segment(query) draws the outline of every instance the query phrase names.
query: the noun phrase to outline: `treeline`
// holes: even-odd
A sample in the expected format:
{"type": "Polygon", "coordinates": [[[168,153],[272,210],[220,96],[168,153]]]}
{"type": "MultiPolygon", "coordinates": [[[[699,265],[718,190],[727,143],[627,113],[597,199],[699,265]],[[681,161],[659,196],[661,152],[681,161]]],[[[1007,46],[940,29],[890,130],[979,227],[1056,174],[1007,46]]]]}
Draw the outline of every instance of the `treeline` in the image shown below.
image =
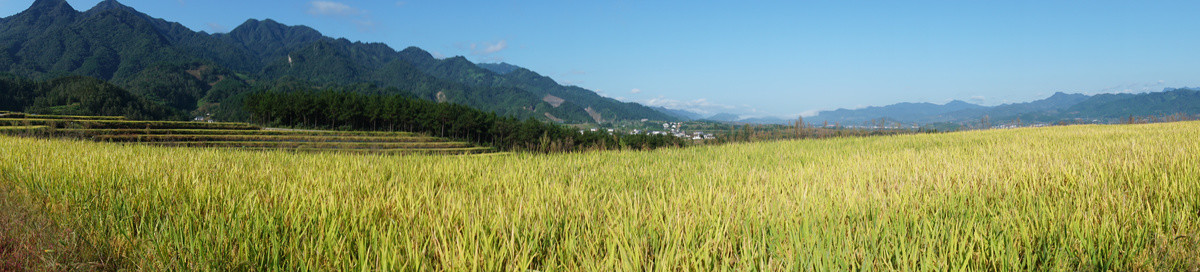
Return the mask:
{"type": "Polygon", "coordinates": [[[188,118],[184,113],[135,95],[119,87],[98,79],[82,76],[66,76],[43,81],[34,81],[10,74],[0,74],[0,110],[40,114],[106,116],[122,116],[138,120],[179,120],[188,118]]]}
{"type": "Polygon", "coordinates": [[[513,117],[506,117],[456,104],[435,102],[402,95],[390,95],[391,91],[364,91],[362,85],[345,87],[325,87],[319,91],[311,88],[300,90],[260,89],[246,95],[243,104],[250,121],[269,126],[279,126],[322,129],[407,131],[425,133],[431,135],[465,140],[506,150],[552,152],[560,152],[599,149],[651,149],[670,146],[682,146],[687,143],[684,139],[663,135],[615,135],[602,132],[581,131],[561,125],[546,123],[532,119],[521,120],[513,117]]]}
{"type": "Polygon", "coordinates": [[[938,133],[939,130],[930,128],[902,129],[895,128],[875,129],[847,128],[843,127],[815,126],[805,124],[801,122],[796,122],[791,125],[767,124],[752,125],[748,124],[724,126],[722,131],[717,132],[717,140],[713,143],[749,142],[807,139],[815,139],[849,137],[865,137],[925,133],[938,133]]]}

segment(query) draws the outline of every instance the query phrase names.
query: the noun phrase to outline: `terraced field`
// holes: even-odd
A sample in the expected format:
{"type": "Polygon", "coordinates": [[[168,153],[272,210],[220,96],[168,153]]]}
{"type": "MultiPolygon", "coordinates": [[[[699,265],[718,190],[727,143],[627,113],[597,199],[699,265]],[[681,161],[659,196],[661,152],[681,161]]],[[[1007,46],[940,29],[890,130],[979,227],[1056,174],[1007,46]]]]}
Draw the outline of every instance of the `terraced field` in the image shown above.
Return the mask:
{"type": "Polygon", "coordinates": [[[474,154],[491,152],[492,148],[476,146],[470,143],[453,141],[444,138],[432,137],[406,132],[332,131],[264,129],[247,123],[179,122],[173,121],[131,121],[122,117],[94,116],[31,115],[20,113],[0,112],[0,134],[19,136],[73,138],[102,142],[111,142],[176,147],[211,148],[223,148],[249,150],[285,150],[309,152],[343,152],[385,154],[425,153],[430,154],[474,154]]]}

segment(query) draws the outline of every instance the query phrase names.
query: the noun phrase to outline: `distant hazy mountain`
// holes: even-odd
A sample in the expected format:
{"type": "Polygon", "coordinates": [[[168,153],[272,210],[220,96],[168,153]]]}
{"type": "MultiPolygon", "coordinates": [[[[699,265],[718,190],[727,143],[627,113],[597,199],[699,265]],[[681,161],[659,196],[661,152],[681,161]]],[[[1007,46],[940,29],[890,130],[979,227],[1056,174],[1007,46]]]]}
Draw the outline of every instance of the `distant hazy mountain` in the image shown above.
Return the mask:
{"type": "Polygon", "coordinates": [[[136,95],[184,112],[202,113],[258,84],[287,80],[300,80],[314,83],[343,85],[366,84],[395,88],[386,90],[431,100],[456,103],[509,116],[578,122],[638,119],[675,120],[670,116],[636,103],[626,103],[603,97],[583,88],[561,85],[532,71],[505,63],[476,65],[461,57],[436,59],[423,50],[412,47],[399,52],[382,43],[365,43],[327,37],[310,27],[285,25],[271,20],[248,20],[228,33],[214,34],[193,31],[180,24],[152,17],[113,0],[105,0],[85,12],[79,12],[63,0],[37,0],[25,11],[0,20],[0,71],[36,80],[43,80],[68,75],[83,75],[108,81],[136,95]]]}
{"type": "Polygon", "coordinates": [[[669,109],[661,106],[659,107],[650,107],[653,109],[658,111],[672,116],[678,119],[683,120],[696,120],[703,119],[704,115],[697,113],[685,110],[669,109]]]}
{"type": "Polygon", "coordinates": [[[702,119],[705,120],[724,122],[736,122],[741,120],[740,116],[734,114],[728,113],[719,113],[702,119]]]}
{"type": "Polygon", "coordinates": [[[1082,94],[1069,94],[1058,92],[1045,99],[1022,103],[1014,103],[1006,104],[990,107],[983,107],[963,110],[917,119],[916,122],[921,123],[944,122],[958,122],[977,121],[986,116],[993,119],[1000,118],[1026,116],[1027,120],[1041,119],[1030,114],[1045,115],[1042,117],[1047,117],[1063,113],[1063,111],[1072,106],[1090,98],[1090,96],[1082,94]]]}
{"type": "Polygon", "coordinates": [[[1073,106],[1066,110],[1065,117],[1090,118],[1111,118],[1120,119],[1135,116],[1167,115],[1179,113],[1190,114],[1200,114],[1200,89],[1172,89],[1162,92],[1145,93],[1133,95],[1129,94],[1107,94],[1097,95],[1073,106]]]}
{"type": "Polygon", "coordinates": [[[736,121],[740,123],[761,124],[789,124],[795,120],[786,120],[781,118],[768,116],[768,117],[747,118],[736,121]]]}
{"type": "Polygon", "coordinates": [[[1178,113],[1193,115],[1200,114],[1200,92],[1194,89],[1184,88],[1167,88],[1160,92],[1133,94],[1102,94],[1091,96],[1083,94],[1069,94],[1058,92],[1047,98],[1031,102],[1007,104],[989,107],[975,105],[959,101],[950,102],[944,105],[925,103],[900,103],[894,105],[853,110],[843,109],[821,112],[816,116],[804,119],[807,123],[832,122],[840,122],[845,125],[857,125],[884,118],[891,122],[927,124],[934,123],[976,123],[986,116],[994,124],[1019,120],[1026,122],[1040,122],[1047,123],[1082,119],[1090,121],[1111,122],[1118,122],[1130,116],[1140,117],[1155,115],[1168,115],[1178,113]]]}
{"type": "Polygon", "coordinates": [[[981,109],[986,107],[956,100],[941,105],[930,103],[902,103],[879,107],[870,107],[852,110],[848,109],[840,109],[832,111],[822,111],[816,116],[804,120],[809,123],[818,123],[822,122],[837,123],[848,125],[857,125],[870,122],[881,118],[885,118],[906,123],[927,121],[948,113],[967,110],[981,109]]]}

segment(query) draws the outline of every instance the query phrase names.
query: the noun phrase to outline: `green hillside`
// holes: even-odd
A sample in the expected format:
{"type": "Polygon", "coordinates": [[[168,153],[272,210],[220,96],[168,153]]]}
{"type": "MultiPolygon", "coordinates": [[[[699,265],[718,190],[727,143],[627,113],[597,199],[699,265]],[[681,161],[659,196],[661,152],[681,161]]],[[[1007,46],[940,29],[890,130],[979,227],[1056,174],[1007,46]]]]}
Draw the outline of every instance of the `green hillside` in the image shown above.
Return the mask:
{"type": "Polygon", "coordinates": [[[19,111],[42,114],[71,115],[92,115],[125,116],[133,119],[154,120],[183,119],[187,116],[182,112],[133,94],[119,87],[94,78],[79,76],[69,76],[43,81],[33,81],[11,75],[0,75],[0,110],[9,111],[19,111]]]}

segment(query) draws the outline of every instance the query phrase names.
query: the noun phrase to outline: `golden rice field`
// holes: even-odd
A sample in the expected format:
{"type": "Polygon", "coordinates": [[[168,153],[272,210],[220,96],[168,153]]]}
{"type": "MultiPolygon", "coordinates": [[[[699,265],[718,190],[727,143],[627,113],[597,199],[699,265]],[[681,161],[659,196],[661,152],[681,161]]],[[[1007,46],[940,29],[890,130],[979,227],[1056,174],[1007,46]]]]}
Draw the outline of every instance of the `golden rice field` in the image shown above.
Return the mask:
{"type": "MultiPolygon", "coordinates": [[[[639,152],[593,152],[574,154],[495,154],[483,156],[395,156],[161,147],[0,136],[0,191],[10,204],[43,216],[60,232],[60,248],[35,263],[42,268],[74,262],[110,269],[147,270],[354,271],[470,270],[501,271],[944,270],[1193,270],[1200,268],[1200,121],[1162,124],[1064,127],[739,144],[639,152]]],[[[32,231],[13,228],[9,236],[32,231]]]]}

